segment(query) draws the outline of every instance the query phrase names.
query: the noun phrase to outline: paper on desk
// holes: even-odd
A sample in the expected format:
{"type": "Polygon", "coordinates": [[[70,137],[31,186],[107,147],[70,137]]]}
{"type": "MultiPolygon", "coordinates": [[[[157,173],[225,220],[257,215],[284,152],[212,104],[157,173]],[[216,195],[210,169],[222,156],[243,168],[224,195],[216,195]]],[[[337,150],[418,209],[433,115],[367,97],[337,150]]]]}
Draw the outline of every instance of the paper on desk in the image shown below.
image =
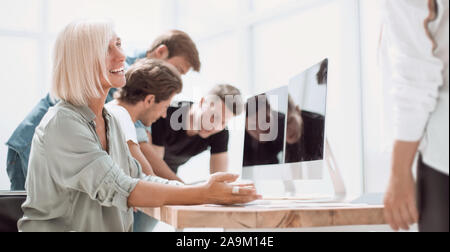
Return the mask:
{"type": "Polygon", "coordinates": [[[304,207],[316,207],[321,208],[319,207],[326,208],[330,208],[349,207],[363,207],[369,205],[367,204],[361,204],[343,203],[297,203],[294,205],[304,207]]]}
{"type": "MultiPolygon", "coordinates": [[[[368,206],[368,204],[356,204],[348,203],[326,202],[310,202],[290,200],[259,200],[245,204],[238,204],[230,206],[230,207],[261,208],[336,208],[357,207],[361,207],[368,206]]],[[[213,207],[222,207],[224,206],[218,205],[206,205],[213,207]]]]}
{"type": "Polygon", "coordinates": [[[244,206],[247,207],[251,207],[272,208],[338,208],[359,207],[363,207],[368,205],[366,204],[361,204],[341,203],[303,203],[295,202],[291,204],[263,204],[259,205],[259,204],[244,206]]]}

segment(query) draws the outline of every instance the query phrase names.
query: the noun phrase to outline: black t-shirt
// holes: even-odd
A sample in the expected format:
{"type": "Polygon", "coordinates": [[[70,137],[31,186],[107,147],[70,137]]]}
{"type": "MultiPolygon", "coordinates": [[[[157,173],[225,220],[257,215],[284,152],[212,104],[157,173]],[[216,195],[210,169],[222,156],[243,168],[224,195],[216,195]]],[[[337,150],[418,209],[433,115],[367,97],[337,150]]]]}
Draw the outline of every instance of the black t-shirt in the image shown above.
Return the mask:
{"type": "Polygon", "coordinates": [[[298,142],[294,144],[286,144],[286,155],[285,162],[288,163],[298,162],[319,160],[323,159],[324,139],[325,118],[321,115],[314,113],[306,111],[302,111],[303,129],[302,136],[298,142]]]}
{"type": "Polygon", "coordinates": [[[182,129],[172,129],[170,122],[172,120],[181,126],[182,118],[187,118],[192,102],[179,102],[170,106],[167,111],[167,117],[159,119],[159,120],[152,124],[152,140],[154,145],[164,147],[165,151],[164,160],[172,170],[176,173],[179,167],[187,162],[190,158],[203,152],[210,148],[211,154],[216,154],[226,152],[228,151],[228,147],[229,133],[227,129],[224,130],[205,139],[204,139],[197,135],[193,136],[188,136],[186,130],[182,129]]]}
{"type": "Polygon", "coordinates": [[[249,166],[279,164],[282,162],[282,155],[280,158],[280,154],[283,150],[284,145],[283,138],[284,140],[285,122],[285,114],[278,112],[278,131],[276,139],[273,141],[261,142],[255,139],[245,130],[244,146],[243,165],[244,167],[249,166]]]}

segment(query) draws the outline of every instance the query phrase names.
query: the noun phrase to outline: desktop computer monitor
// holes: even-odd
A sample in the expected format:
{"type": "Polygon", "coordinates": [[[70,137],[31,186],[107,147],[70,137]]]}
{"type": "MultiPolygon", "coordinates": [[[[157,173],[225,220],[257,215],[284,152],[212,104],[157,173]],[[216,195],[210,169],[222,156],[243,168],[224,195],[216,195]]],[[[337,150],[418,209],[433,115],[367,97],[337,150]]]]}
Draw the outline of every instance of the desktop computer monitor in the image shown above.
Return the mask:
{"type": "Polygon", "coordinates": [[[260,94],[248,99],[246,105],[245,131],[243,157],[243,178],[254,180],[281,180],[286,181],[310,179],[322,179],[323,175],[326,134],[325,130],[328,66],[328,59],[325,59],[290,79],[289,85],[260,94]]]}

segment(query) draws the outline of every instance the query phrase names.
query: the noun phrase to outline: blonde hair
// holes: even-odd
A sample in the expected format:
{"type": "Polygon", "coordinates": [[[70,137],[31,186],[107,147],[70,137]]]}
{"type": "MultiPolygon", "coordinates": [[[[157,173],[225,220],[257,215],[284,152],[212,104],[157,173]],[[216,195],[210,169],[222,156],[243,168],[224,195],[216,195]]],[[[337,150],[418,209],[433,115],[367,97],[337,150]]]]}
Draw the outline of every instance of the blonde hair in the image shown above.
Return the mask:
{"type": "Polygon", "coordinates": [[[108,82],[108,72],[106,68],[106,60],[108,52],[109,43],[114,35],[114,27],[111,21],[103,20],[82,20],[70,23],[58,36],[54,49],[52,85],[52,95],[76,106],[88,105],[89,100],[93,98],[99,98],[103,92],[101,81],[101,76],[108,82]]]}

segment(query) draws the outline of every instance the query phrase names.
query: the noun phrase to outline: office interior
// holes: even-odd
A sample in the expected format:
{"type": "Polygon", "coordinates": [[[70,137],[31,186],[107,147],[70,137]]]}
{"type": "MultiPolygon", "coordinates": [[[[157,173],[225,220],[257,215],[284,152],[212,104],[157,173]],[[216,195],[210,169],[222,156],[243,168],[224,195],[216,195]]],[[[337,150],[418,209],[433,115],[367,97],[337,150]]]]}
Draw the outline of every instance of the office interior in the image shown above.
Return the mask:
{"type": "MultiPolygon", "coordinates": [[[[139,0],[119,1],[115,0],[0,0],[0,51],[3,59],[0,63],[0,81],[4,90],[0,93],[0,113],[2,117],[0,125],[0,190],[9,190],[10,183],[6,171],[6,142],[14,130],[40,99],[48,93],[51,81],[51,53],[58,32],[72,20],[83,18],[108,18],[113,20],[127,55],[148,49],[151,42],[156,36],[169,29],[178,29],[186,32],[194,39],[200,53],[202,68],[200,74],[192,71],[183,77],[184,89],[174,100],[197,100],[209,89],[218,83],[228,83],[238,87],[246,98],[289,84],[291,78],[325,58],[329,59],[329,73],[327,90],[326,135],[341,173],[347,196],[353,199],[368,193],[382,193],[386,190],[389,177],[392,142],[392,126],[388,111],[391,107],[388,89],[381,84],[377,61],[377,55],[380,26],[380,15],[376,1],[358,0],[139,0]]],[[[242,174],[243,144],[243,114],[230,122],[229,172],[242,174]]],[[[197,181],[207,179],[210,170],[204,165],[209,163],[209,153],[205,152],[191,160],[180,169],[179,174],[185,181],[197,181]]],[[[325,168],[318,179],[304,180],[295,180],[293,186],[299,191],[321,194],[333,194],[334,187],[325,168]]],[[[262,192],[269,193],[284,187],[281,181],[269,181],[259,188],[262,192]]],[[[170,226],[160,222],[155,231],[171,230],[170,226]]]]}

